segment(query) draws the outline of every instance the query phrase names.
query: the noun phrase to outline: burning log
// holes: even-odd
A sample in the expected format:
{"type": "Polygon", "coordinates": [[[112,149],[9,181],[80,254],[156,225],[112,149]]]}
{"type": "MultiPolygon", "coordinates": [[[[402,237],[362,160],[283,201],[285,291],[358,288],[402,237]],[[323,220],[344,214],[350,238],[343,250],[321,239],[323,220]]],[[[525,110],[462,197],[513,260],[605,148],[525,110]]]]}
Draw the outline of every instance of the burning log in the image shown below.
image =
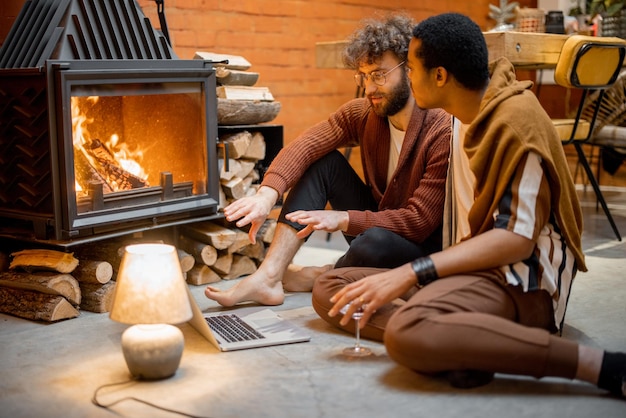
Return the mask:
{"type": "Polygon", "coordinates": [[[87,143],[83,148],[97,171],[105,180],[107,185],[114,191],[125,190],[130,190],[136,188],[148,187],[147,181],[129,172],[120,166],[111,152],[99,139],[94,139],[87,143]]]}
{"type": "Polygon", "coordinates": [[[47,294],[29,290],[9,288],[0,286],[0,312],[16,316],[27,319],[51,322],[72,318],[79,316],[79,311],[70,304],[63,296],[47,294]]]}
{"type": "Polygon", "coordinates": [[[87,188],[87,185],[94,183],[103,185],[103,193],[109,193],[113,191],[106,182],[105,178],[93,167],[92,167],[84,153],[84,151],[80,152],[75,152],[75,166],[76,180],[79,185],[85,189],[87,188]]]}

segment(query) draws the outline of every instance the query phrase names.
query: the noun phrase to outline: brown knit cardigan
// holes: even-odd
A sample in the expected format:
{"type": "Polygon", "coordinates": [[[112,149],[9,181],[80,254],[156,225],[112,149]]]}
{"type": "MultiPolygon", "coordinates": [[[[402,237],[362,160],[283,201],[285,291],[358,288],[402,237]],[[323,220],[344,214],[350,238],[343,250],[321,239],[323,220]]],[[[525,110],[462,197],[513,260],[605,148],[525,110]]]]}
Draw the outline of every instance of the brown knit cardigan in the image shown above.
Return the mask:
{"type": "Polygon", "coordinates": [[[421,243],[438,229],[442,222],[446,175],[449,155],[451,128],[450,115],[440,109],[423,110],[415,106],[400,154],[397,168],[388,186],[386,182],[390,143],[390,131],[387,118],[376,116],[366,98],[352,100],[343,105],[326,120],[311,127],[282,149],[273,161],[265,175],[262,184],[275,189],[281,195],[290,189],[312,163],[333,150],[342,147],[360,146],[360,151],[365,180],[378,204],[378,212],[349,210],[349,223],[347,235],[355,236],[373,226],[383,227],[417,243],[421,243]]]}

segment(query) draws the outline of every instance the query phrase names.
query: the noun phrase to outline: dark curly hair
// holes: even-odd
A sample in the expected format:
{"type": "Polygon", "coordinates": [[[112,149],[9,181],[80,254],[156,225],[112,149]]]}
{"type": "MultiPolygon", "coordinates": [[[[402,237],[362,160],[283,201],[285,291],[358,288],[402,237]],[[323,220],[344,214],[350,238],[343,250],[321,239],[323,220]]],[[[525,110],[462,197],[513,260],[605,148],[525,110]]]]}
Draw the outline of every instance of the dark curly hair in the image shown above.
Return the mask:
{"type": "Polygon", "coordinates": [[[385,52],[389,51],[395,54],[400,61],[406,61],[409,43],[412,37],[412,30],[416,22],[406,14],[395,14],[379,19],[368,19],[363,21],[363,26],[351,35],[347,46],[343,52],[343,60],[346,67],[355,70],[363,63],[368,65],[380,60],[385,52]]]}
{"type": "Polygon", "coordinates": [[[443,67],[450,73],[466,88],[472,90],[481,90],[488,82],[489,77],[488,60],[488,51],[483,34],[479,26],[468,17],[457,13],[446,13],[430,17],[419,23],[413,30],[413,36],[422,42],[416,54],[426,69],[432,69],[438,67],[443,67]]]}

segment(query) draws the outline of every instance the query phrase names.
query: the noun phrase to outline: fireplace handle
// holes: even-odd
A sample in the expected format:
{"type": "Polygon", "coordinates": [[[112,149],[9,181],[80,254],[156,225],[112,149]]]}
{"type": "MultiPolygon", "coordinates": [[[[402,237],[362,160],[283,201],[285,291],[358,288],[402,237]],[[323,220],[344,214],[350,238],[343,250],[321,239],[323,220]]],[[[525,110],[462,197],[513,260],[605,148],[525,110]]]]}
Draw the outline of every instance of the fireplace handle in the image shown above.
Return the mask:
{"type": "Polygon", "coordinates": [[[217,144],[218,148],[223,148],[224,152],[224,171],[227,172],[229,171],[229,144],[225,142],[222,141],[218,141],[217,144]]]}

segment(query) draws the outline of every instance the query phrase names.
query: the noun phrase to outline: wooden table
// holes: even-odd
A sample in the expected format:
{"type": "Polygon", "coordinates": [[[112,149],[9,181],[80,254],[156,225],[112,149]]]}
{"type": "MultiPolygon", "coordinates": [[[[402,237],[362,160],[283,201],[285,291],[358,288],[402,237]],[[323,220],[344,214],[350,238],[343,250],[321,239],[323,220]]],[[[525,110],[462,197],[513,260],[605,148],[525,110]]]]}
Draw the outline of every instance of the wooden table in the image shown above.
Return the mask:
{"type": "MultiPolygon", "coordinates": [[[[532,69],[551,68],[555,67],[563,44],[568,36],[555,34],[522,32],[484,32],[489,52],[489,59],[492,60],[501,56],[506,56],[518,69],[532,69]]],[[[341,55],[347,41],[334,41],[330,42],[316,42],[316,68],[345,68],[342,61],[341,55]]]]}
{"type": "Polygon", "coordinates": [[[517,69],[532,69],[555,68],[563,45],[569,35],[523,32],[486,32],[484,34],[488,49],[490,61],[503,56],[507,57],[517,69]]]}

